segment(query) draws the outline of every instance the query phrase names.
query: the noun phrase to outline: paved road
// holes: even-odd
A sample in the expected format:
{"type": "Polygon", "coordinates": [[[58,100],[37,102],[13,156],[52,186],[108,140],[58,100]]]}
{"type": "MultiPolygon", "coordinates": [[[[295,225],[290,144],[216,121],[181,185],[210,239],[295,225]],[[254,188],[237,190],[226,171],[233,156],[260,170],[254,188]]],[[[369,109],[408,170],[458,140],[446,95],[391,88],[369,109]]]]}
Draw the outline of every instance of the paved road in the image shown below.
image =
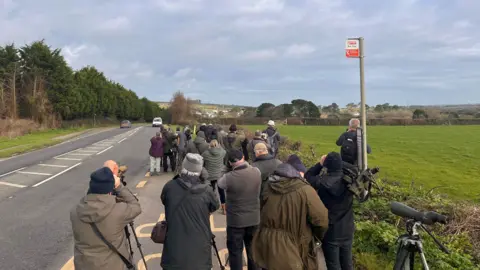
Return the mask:
{"type": "Polygon", "coordinates": [[[93,130],[54,146],[42,149],[8,159],[0,160],[0,175],[23,167],[28,166],[64,153],[76,149],[84,147],[91,144],[111,137],[120,134],[127,132],[129,129],[114,128],[110,130],[100,132],[96,130],[93,130]]]}
{"type": "MultiPolygon", "coordinates": [[[[113,159],[129,167],[126,177],[129,186],[139,198],[144,212],[135,220],[135,227],[148,262],[148,269],[160,269],[160,259],[162,246],[152,243],[148,236],[154,223],[163,218],[163,208],[159,197],[164,184],[173,177],[170,173],[159,176],[146,178],[145,173],[148,168],[148,157],[149,139],[157,131],[149,126],[127,131],[113,131],[108,135],[91,135],[88,143],[72,142],[77,146],[59,146],[63,149],[39,157],[37,152],[24,155],[23,158],[36,161],[25,167],[25,163],[12,168],[14,172],[0,176],[0,254],[0,269],[30,270],[35,269],[72,270],[73,243],[69,213],[87,191],[90,173],[101,166],[106,159],[113,159]]],[[[212,229],[217,236],[217,243],[224,263],[227,256],[225,241],[225,216],[216,212],[212,217],[212,229]]],[[[138,249],[134,248],[135,260],[139,270],[144,268],[140,260],[138,249]]],[[[214,269],[219,269],[217,261],[212,252],[213,261],[215,265],[214,269]]],[[[0,168],[5,163],[0,162],[0,168]]]]}

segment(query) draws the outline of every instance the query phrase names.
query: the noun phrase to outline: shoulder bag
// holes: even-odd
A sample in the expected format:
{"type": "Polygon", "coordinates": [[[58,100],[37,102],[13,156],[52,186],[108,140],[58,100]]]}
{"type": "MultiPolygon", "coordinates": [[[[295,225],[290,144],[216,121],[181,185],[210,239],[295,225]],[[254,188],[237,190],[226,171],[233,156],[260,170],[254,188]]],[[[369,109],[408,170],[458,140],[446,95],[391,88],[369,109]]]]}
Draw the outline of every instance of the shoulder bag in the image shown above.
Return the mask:
{"type": "Polygon", "coordinates": [[[102,241],[112,250],[119,255],[119,256],[127,267],[129,269],[135,269],[134,265],[117,250],[111,243],[107,241],[103,235],[99,230],[95,223],[90,223],[91,226],[93,230],[102,241]]]}
{"type": "MultiPolygon", "coordinates": [[[[163,221],[157,222],[155,226],[153,228],[151,233],[151,237],[150,237],[153,242],[159,244],[164,244],[165,242],[168,225],[167,227],[167,222],[168,221],[164,220],[163,221]]],[[[175,207],[172,212],[172,213],[176,213],[175,212],[182,203],[186,197],[189,193],[189,191],[186,191],[185,194],[180,201],[175,207]]],[[[166,220],[166,215],[165,218],[166,220]]]]}

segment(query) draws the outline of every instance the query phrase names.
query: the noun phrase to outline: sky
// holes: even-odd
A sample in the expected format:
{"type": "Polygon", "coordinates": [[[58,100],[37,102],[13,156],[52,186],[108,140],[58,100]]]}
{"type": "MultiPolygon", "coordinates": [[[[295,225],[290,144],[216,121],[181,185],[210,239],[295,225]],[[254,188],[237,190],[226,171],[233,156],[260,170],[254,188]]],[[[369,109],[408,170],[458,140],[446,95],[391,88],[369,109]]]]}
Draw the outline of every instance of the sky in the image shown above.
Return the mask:
{"type": "Polygon", "coordinates": [[[319,105],[357,103],[360,99],[359,59],[345,58],[345,38],[362,36],[365,40],[365,76],[366,102],[370,105],[386,103],[402,105],[419,105],[480,103],[480,61],[479,0],[258,0],[64,0],[0,0],[0,44],[15,42],[20,45],[43,39],[54,48],[61,48],[66,60],[75,70],[90,65],[95,66],[107,76],[142,96],[157,101],[169,101],[175,91],[180,90],[189,97],[204,102],[257,106],[263,102],[279,104],[300,98],[310,100],[319,105]]]}

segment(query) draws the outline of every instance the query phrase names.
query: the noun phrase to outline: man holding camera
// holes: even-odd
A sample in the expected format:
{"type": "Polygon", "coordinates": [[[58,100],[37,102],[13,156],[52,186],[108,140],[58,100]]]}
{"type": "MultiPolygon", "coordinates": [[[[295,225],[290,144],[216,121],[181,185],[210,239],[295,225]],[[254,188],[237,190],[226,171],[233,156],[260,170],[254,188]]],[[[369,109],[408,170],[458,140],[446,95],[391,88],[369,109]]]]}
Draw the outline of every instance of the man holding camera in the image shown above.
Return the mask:
{"type": "Polygon", "coordinates": [[[88,193],[84,196],[76,207],[71,211],[70,215],[74,239],[74,264],[76,270],[126,269],[128,263],[132,264],[132,259],[128,251],[127,241],[125,231],[125,227],[137,217],[141,212],[141,208],[139,203],[133,194],[127,188],[123,186],[118,176],[119,166],[112,160],[105,162],[104,166],[91,174],[88,193]]]}

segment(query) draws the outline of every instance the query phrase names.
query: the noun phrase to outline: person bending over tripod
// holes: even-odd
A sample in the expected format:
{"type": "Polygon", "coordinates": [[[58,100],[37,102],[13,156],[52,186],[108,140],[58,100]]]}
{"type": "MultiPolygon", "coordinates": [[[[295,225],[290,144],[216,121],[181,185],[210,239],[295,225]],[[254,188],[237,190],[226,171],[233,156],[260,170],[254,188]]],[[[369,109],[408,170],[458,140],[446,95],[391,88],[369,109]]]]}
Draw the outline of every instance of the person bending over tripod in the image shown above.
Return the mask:
{"type": "Polygon", "coordinates": [[[115,162],[110,160],[105,162],[104,166],[91,174],[88,193],[80,201],[71,211],[70,214],[74,239],[74,265],[76,270],[81,270],[126,269],[132,266],[132,255],[128,251],[125,227],[133,221],[141,212],[141,206],[132,193],[122,184],[118,174],[119,168],[115,162]]]}

